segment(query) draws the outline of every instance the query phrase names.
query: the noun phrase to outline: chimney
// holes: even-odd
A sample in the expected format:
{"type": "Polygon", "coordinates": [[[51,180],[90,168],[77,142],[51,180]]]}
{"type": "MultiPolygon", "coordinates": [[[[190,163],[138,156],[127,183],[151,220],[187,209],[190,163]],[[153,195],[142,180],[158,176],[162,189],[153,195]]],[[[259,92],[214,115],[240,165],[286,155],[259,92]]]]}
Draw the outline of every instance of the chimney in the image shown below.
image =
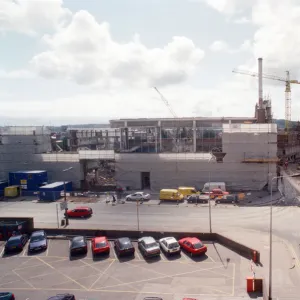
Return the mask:
{"type": "Polygon", "coordinates": [[[262,75],[263,69],[262,62],[262,58],[258,58],[258,79],[259,95],[259,109],[262,109],[263,107],[263,88],[262,75]]]}

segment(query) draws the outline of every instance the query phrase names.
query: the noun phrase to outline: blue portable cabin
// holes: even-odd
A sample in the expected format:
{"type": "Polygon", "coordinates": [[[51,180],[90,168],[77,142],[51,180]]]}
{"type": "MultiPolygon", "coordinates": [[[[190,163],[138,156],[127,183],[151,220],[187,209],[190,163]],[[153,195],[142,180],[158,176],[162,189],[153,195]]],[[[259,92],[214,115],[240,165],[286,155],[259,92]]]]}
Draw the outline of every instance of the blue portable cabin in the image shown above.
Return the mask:
{"type": "Polygon", "coordinates": [[[8,188],[8,181],[2,180],[4,181],[0,181],[0,196],[4,196],[4,191],[7,186],[8,188]]]}
{"type": "Polygon", "coordinates": [[[33,171],[24,171],[10,172],[9,175],[9,184],[12,185],[16,185],[21,186],[23,190],[34,191],[38,191],[40,186],[43,186],[48,180],[48,176],[47,171],[41,170],[35,170],[33,171]]]}
{"type": "MultiPolygon", "coordinates": [[[[44,186],[40,187],[39,192],[39,199],[43,201],[55,201],[61,198],[61,192],[64,191],[64,182],[53,182],[55,183],[48,184],[44,186]]],[[[72,191],[72,183],[71,181],[67,181],[65,182],[66,190],[67,192],[72,191]]]]}

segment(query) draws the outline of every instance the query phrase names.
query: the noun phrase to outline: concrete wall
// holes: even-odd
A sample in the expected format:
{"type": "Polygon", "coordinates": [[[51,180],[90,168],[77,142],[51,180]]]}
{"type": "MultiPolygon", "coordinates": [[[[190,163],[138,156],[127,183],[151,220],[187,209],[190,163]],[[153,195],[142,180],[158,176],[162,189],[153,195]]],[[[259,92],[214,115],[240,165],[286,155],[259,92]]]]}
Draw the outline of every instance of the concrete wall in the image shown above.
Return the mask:
{"type": "Polygon", "coordinates": [[[117,183],[124,187],[128,186],[134,189],[141,189],[141,172],[150,172],[151,189],[156,192],[162,188],[175,188],[181,185],[188,186],[195,186],[199,188],[203,187],[204,183],[208,182],[210,177],[212,181],[225,182],[230,190],[260,190],[268,183],[268,172],[270,167],[271,172],[276,172],[276,167],[265,164],[245,164],[233,162],[222,163],[218,163],[214,161],[192,160],[180,160],[180,159],[168,161],[163,158],[162,155],[124,154],[121,160],[116,160],[116,177],[117,183]],[[137,159],[133,162],[133,156],[137,159]]]}

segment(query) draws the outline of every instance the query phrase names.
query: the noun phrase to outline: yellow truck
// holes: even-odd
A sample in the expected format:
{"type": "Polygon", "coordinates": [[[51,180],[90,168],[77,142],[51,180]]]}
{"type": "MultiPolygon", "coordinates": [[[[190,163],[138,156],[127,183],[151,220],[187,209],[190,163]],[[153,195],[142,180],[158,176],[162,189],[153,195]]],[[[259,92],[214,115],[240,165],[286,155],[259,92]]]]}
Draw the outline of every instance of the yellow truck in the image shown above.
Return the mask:
{"type": "Polygon", "coordinates": [[[159,200],[177,201],[181,201],[185,198],[184,197],[177,189],[162,189],[161,191],[160,189],[159,200]]]}
{"type": "Polygon", "coordinates": [[[195,187],[186,187],[180,186],[182,187],[178,187],[178,192],[182,194],[185,198],[191,195],[200,194],[200,191],[197,191],[195,187]]]}

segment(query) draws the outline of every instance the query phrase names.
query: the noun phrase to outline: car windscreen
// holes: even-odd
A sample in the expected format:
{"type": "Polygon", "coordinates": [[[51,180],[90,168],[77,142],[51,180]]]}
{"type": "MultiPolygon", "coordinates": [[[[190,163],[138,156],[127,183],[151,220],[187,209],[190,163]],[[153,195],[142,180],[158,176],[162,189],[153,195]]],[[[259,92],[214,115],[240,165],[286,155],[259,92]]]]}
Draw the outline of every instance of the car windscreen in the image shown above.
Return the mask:
{"type": "Polygon", "coordinates": [[[21,243],[21,240],[19,239],[12,239],[14,240],[9,240],[7,243],[7,245],[17,245],[21,243]]]}
{"type": "Polygon", "coordinates": [[[199,242],[200,243],[197,243],[193,244],[194,249],[199,249],[203,247],[203,244],[199,242]]]}
{"type": "Polygon", "coordinates": [[[120,248],[123,249],[127,249],[132,247],[131,243],[129,242],[122,242],[124,243],[120,243],[120,248]]]}
{"type": "Polygon", "coordinates": [[[31,243],[36,242],[42,241],[46,238],[42,235],[35,235],[37,236],[32,236],[30,240],[31,243]]]}
{"type": "Polygon", "coordinates": [[[146,248],[150,248],[157,247],[157,243],[155,242],[147,244],[146,243],[146,248]]]}
{"type": "Polygon", "coordinates": [[[74,247],[83,246],[85,243],[83,239],[79,240],[72,241],[72,247],[74,247]]]}
{"type": "Polygon", "coordinates": [[[100,242],[97,242],[96,244],[96,248],[106,247],[104,246],[106,246],[106,242],[104,241],[100,242]]]}
{"type": "Polygon", "coordinates": [[[180,246],[179,245],[177,242],[172,242],[174,243],[170,243],[168,247],[170,248],[168,249],[173,249],[180,246]]]}

